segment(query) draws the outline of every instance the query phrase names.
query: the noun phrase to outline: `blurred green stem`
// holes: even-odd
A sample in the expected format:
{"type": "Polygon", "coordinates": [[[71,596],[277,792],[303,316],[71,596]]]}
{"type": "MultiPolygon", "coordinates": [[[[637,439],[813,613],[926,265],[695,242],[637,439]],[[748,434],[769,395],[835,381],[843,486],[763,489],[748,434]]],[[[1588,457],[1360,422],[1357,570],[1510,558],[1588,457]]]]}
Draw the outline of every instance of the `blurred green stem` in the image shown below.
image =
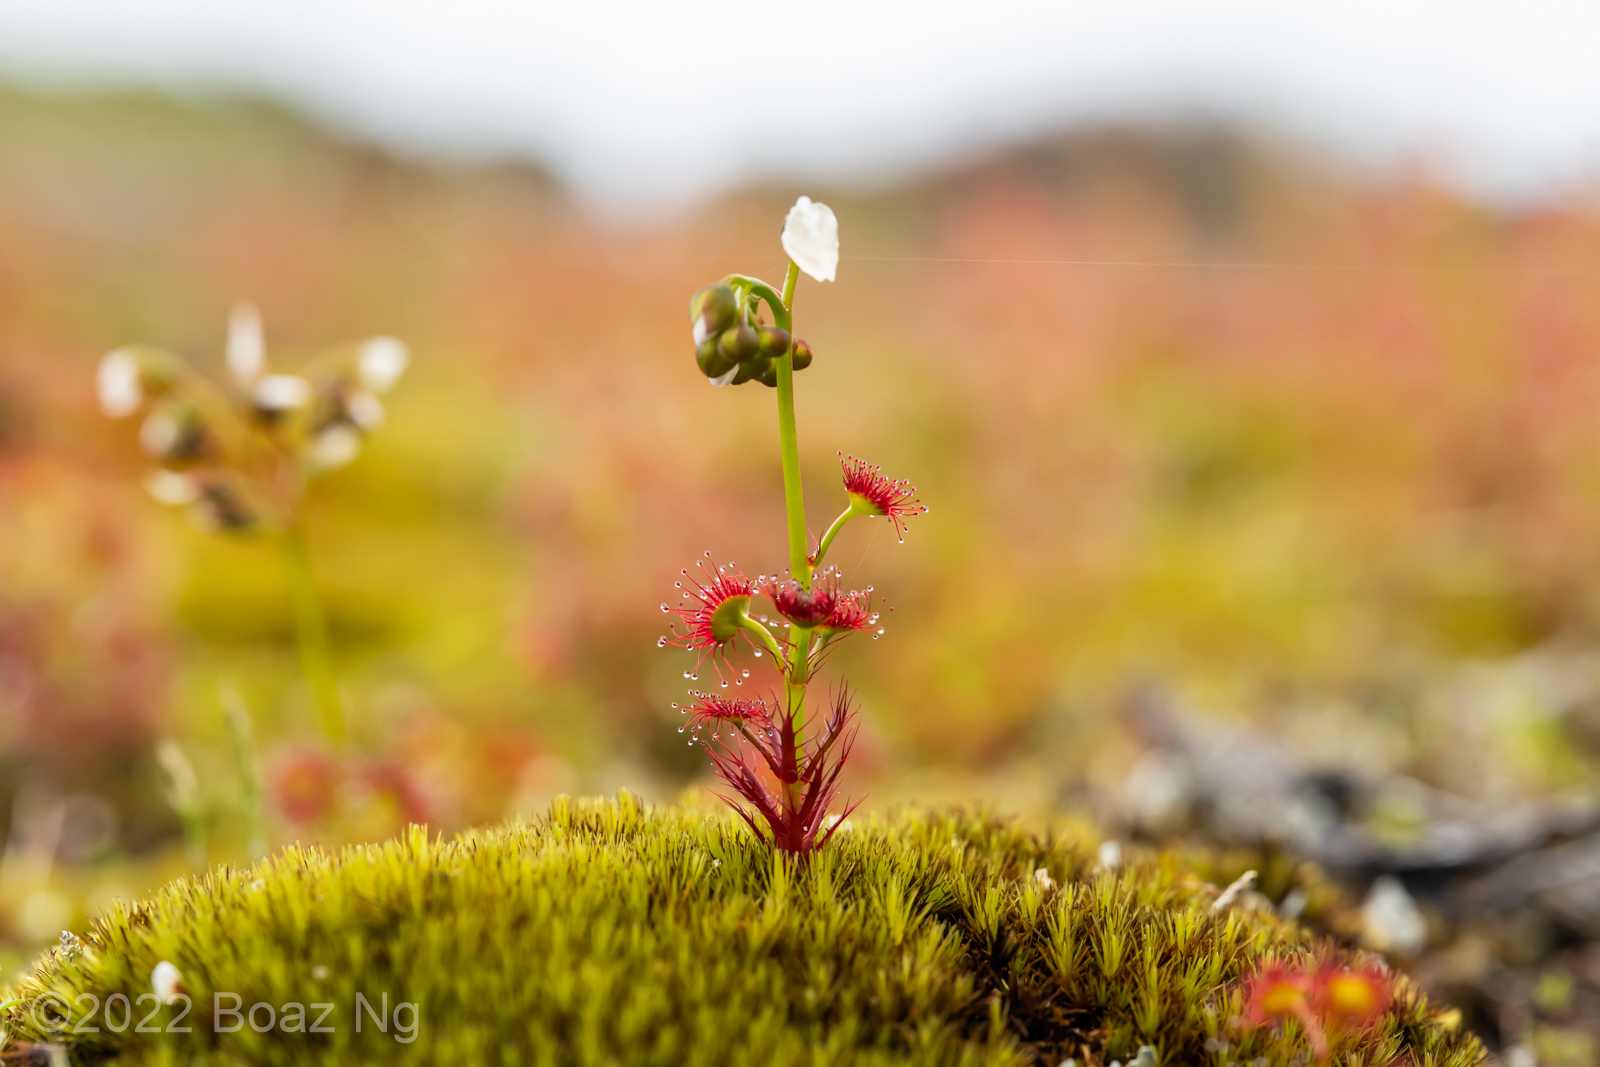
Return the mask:
{"type": "Polygon", "coordinates": [[[246,822],[247,852],[252,859],[263,858],[267,853],[263,802],[257,774],[256,748],[251,714],[238,690],[229,682],[221,686],[221,698],[233,743],[238,772],[241,804],[246,822]]]}
{"type": "Polygon", "coordinates": [[[332,741],[343,741],[345,734],[345,724],[333,665],[328,627],[316,592],[303,519],[297,513],[284,531],[281,542],[286,581],[293,611],[297,642],[303,670],[312,688],[324,730],[332,741]]]}
{"type": "Polygon", "coordinates": [[[168,739],[157,747],[157,759],[163,773],[166,796],[170,805],[179,818],[183,829],[191,866],[198,869],[207,865],[207,839],[206,816],[195,771],[180,746],[168,739]]]}

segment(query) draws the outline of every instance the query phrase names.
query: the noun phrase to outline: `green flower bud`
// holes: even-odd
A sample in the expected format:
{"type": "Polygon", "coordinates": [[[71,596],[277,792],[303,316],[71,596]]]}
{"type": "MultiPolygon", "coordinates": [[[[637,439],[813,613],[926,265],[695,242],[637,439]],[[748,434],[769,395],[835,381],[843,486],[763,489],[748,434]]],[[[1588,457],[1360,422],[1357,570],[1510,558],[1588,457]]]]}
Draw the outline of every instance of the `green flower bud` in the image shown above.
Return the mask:
{"type": "Polygon", "coordinates": [[[777,387],[777,363],[770,360],[768,368],[765,373],[758,375],[755,380],[771,388],[777,387]]]}
{"type": "Polygon", "coordinates": [[[753,379],[758,379],[772,368],[772,360],[768,357],[757,352],[750,359],[740,362],[738,372],[732,380],[731,384],[737,385],[753,379]]]}
{"type": "Polygon", "coordinates": [[[789,350],[790,342],[790,334],[781,328],[764,326],[758,329],[760,351],[765,355],[774,359],[780,358],[789,350]]]}
{"type": "Polygon", "coordinates": [[[718,351],[732,363],[744,363],[759,354],[759,336],[754,328],[746,323],[741,323],[722,332],[718,340],[718,351]]]}
{"type": "Polygon", "coordinates": [[[737,299],[732,288],[721,283],[700,289],[690,300],[690,317],[694,332],[694,340],[697,347],[707,340],[715,337],[733,325],[738,309],[737,299]]]}
{"type": "Polygon", "coordinates": [[[708,378],[719,378],[734,366],[734,361],[722,355],[716,338],[711,338],[699,345],[696,351],[696,360],[700,371],[708,378]]]}
{"type": "Polygon", "coordinates": [[[810,346],[803,340],[795,338],[793,348],[792,364],[795,371],[803,370],[811,364],[813,356],[810,346]]]}

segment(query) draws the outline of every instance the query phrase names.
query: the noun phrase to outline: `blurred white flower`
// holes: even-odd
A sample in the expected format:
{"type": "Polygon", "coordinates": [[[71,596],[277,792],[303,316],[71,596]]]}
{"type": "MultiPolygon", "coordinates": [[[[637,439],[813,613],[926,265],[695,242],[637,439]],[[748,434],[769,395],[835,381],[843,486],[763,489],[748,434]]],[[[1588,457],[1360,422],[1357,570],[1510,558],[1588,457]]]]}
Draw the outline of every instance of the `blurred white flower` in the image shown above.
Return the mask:
{"type": "Polygon", "coordinates": [[[190,477],[181,473],[158,469],[147,475],[144,481],[145,488],[154,499],[161,503],[175,506],[193,503],[200,496],[200,486],[190,477]]]}
{"type": "Polygon", "coordinates": [[[230,312],[226,356],[226,362],[236,381],[246,389],[262,375],[265,365],[265,346],[261,320],[257,308],[248,304],[238,304],[230,312]]]}
{"type": "Polygon", "coordinates": [[[183,434],[183,426],[171,412],[158,409],[150,414],[141,426],[138,438],[141,446],[147,454],[157,457],[165,456],[179,443],[183,434]]]}
{"type": "Polygon", "coordinates": [[[1383,874],[1375,880],[1362,907],[1363,930],[1362,939],[1367,946],[1376,950],[1412,954],[1421,950],[1426,944],[1427,928],[1425,919],[1401,881],[1392,874],[1383,874]]]}
{"type": "Polygon", "coordinates": [[[1097,854],[1098,864],[1100,868],[1107,870],[1113,870],[1120,865],[1122,858],[1122,852],[1120,844],[1117,840],[1106,840],[1100,844],[1097,854]]]}
{"type": "Polygon", "coordinates": [[[392,388],[410,364],[407,345],[394,337],[382,336],[369,339],[362,344],[358,359],[358,371],[363,384],[375,393],[382,393],[392,388]]]}
{"type": "Polygon", "coordinates": [[[787,215],[782,235],[782,244],[786,253],[803,271],[819,281],[834,281],[839,258],[839,239],[837,217],[827,205],[811,201],[809,197],[801,196],[787,215]]]}
{"type": "Polygon", "coordinates": [[[370,393],[358,392],[350,396],[346,402],[346,409],[352,421],[363,431],[371,432],[382,424],[385,413],[382,403],[370,393]]]}
{"type": "Polygon", "coordinates": [[[140,383],[140,367],[133,353],[126,349],[116,349],[102,358],[97,371],[97,389],[99,402],[102,412],[109,417],[116,418],[124,417],[137,410],[143,400],[143,392],[140,383]]]}
{"type": "Polygon", "coordinates": [[[1047,869],[1042,867],[1036,869],[1033,873],[1034,878],[1041,888],[1046,889],[1053,888],[1055,884],[1047,869]]]}
{"type": "Polygon", "coordinates": [[[255,404],[266,411],[282,411],[302,406],[309,401],[311,394],[311,384],[303,378],[294,375],[272,374],[262,378],[256,385],[254,392],[255,404]]]}
{"type": "Polygon", "coordinates": [[[335,424],[318,434],[313,443],[313,457],[320,467],[331,469],[345,466],[358,455],[361,445],[361,435],[349,425],[335,424]]]}
{"type": "Polygon", "coordinates": [[[183,991],[181,972],[170,961],[162,960],[151,971],[151,990],[162,1004],[174,1004],[183,991]]]}

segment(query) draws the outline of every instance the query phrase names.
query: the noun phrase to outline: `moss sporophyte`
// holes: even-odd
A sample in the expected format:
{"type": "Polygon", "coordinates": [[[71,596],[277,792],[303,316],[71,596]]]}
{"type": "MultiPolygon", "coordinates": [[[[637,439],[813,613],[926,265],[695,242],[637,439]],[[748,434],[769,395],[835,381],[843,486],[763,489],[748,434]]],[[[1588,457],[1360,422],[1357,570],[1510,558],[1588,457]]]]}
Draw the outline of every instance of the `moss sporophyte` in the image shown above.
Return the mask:
{"type": "Polygon", "coordinates": [[[782,574],[749,577],[730,564],[719,567],[708,555],[676,585],[684,594],[678,606],[661,605],[681,620],[659,643],[694,651],[699,655],[691,680],[709,658],[726,688],[730,672],[741,685],[750,672],[731,663],[741,636],[758,659],[768,652],[783,684],[776,698],[729,700],[693,691],[686,729],[708,745],[713,769],[745,803],[725,798],[754,829],[783,851],[805,854],[823,845],[849,811],[830,813],[855,734],[855,711],[847,689],[837,689],[823,714],[808,716],[807,693],[821,660],[835,642],[858,630],[879,630],[870,588],[848,591],[824,560],[839,531],[855,517],[887,517],[903,539],[906,518],[925,512],[912,487],[853,457],[841,459],[847,506],[813,545],[805,515],[796,431],[794,374],[812,364],[812,348],[793,334],[794,293],[801,271],[824,283],[835,280],[839,258],[838,221],[830,208],[801,196],[786,217],[781,241],[790,261],[781,292],[762,280],[734,273],[694,293],[689,305],[697,369],[715,386],[757,381],[775,390],[788,539],[788,569],[782,574]],[[770,599],[787,630],[782,636],[749,612],[756,595],[770,599]]]}

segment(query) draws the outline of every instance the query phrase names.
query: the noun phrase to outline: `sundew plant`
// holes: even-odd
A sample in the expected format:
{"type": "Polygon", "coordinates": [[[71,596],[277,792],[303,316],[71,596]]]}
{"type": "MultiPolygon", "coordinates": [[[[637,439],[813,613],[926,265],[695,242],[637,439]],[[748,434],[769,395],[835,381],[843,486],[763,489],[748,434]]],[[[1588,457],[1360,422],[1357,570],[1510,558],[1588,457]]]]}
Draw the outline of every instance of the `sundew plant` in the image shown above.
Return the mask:
{"type": "Polygon", "coordinates": [[[253,307],[241,304],[230,316],[226,347],[227,385],[220,385],[199,374],[176,355],[151,345],[116,348],[99,362],[97,381],[100,405],[105,415],[119,419],[143,413],[137,441],[155,465],[144,480],[149,493],[162,503],[189,508],[199,524],[221,533],[266,535],[279,542],[299,653],[326,734],[335,742],[344,738],[345,724],[331,654],[327,624],[315,591],[305,525],[306,489],[313,478],[349,463],[359,453],[364,438],[382,423],[385,411],[378,397],[396,383],[410,362],[406,345],[393,337],[377,337],[322,352],[298,374],[270,372],[260,317],[253,307]]]}
{"type": "Polygon", "coordinates": [[[696,651],[700,656],[691,681],[709,659],[726,689],[732,680],[741,685],[750,672],[731,663],[743,638],[755,658],[768,653],[782,678],[781,693],[773,697],[734,697],[692,690],[684,730],[706,743],[714,771],[745,803],[724,797],[752,828],[780,850],[804,854],[824,845],[853,807],[832,814],[840,776],[853,745],[855,709],[848,689],[840,685],[815,715],[808,712],[808,690],[823,659],[836,642],[857,631],[882,632],[870,589],[848,590],[825,558],[838,533],[855,517],[887,517],[903,536],[906,518],[926,511],[907,482],[888,479],[879,469],[853,457],[841,457],[846,506],[814,544],[806,519],[800,473],[795,408],[795,374],[812,363],[811,347],[792,333],[796,285],[802,271],[820,282],[834,282],[839,258],[838,224],[833,210],[802,195],[786,217],[781,243],[790,260],[781,292],[760,279],[734,274],[693,294],[690,311],[697,367],[715,387],[757,381],[776,391],[789,561],[786,572],[748,576],[730,564],[717,566],[710,554],[676,584],[684,592],[678,607],[661,606],[681,619],[659,643],[696,651]],[[750,614],[757,595],[770,600],[780,619],[750,614]]]}

